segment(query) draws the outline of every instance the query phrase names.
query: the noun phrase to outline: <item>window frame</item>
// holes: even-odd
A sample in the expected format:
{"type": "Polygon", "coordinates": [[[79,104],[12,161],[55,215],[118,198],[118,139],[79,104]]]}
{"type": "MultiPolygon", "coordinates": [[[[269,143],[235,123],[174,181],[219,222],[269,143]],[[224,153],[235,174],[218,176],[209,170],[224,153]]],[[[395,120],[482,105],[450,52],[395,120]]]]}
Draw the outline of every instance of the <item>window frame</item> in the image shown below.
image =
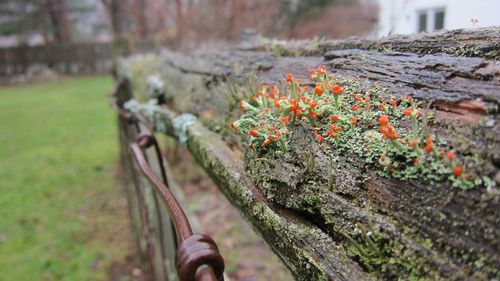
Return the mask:
{"type": "Polygon", "coordinates": [[[438,6],[440,7],[435,7],[419,9],[416,10],[416,32],[419,33],[428,32],[432,32],[440,30],[444,30],[446,27],[446,7],[442,6],[438,6]],[[442,24],[442,28],[436,29],[437,17],[438,12],[443,14],[442,24]],[[421,30],[422,24],[422,19],[425,15],[425,30],[421,30]]]}
{"type": "Polygon", "coordinates": [[[446,11],[445,7],[440,7],[442,8],[437,8],[433,9],[434,18],[432,28],[433,26],[433,31],[443,30],[445,27],[446,11]],[[436,26],[437,20],[437,15],[438,13],[442,13],[443,14],[442,23],[442,27],[438,29],[436,26]]]}

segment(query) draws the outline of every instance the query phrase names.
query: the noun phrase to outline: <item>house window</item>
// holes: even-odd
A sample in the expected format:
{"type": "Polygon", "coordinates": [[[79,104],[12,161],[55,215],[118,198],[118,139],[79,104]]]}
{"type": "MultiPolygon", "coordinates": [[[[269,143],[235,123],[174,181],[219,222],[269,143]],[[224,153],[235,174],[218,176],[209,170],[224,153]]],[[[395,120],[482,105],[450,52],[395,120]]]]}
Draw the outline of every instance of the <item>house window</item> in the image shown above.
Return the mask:
{"type": "Polygon", "coordinates": [[[418,32],[426,32],[427,30],[427,13],[425,10],[424,12],[420,12],[418,18],[418,32]]]}
{"type": "Polygon", "coordinates": [[[444,22],[445,14],[444,10],[437,10],[436,12],[435,10],[434,26],[434,30],[440,30],[444,28],[444,22]]]}
{"type": "Polygon", "coordinates": [[[417,32],[431,32],[439,30],[444,29],[445,23],[445,8],[432,8],[430,9],[419,10],[417,13],[417,32]]]}

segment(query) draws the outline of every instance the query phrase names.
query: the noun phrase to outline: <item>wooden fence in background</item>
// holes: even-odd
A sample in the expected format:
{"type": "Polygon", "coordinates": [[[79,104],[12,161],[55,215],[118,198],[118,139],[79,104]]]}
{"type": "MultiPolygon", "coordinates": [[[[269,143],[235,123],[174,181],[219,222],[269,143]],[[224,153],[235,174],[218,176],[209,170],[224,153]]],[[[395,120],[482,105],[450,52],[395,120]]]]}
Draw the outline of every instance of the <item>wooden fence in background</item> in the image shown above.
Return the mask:
{"type": "Polygon", "coordinates": [[[27,73],[31,68],[44,67],[48,67],[56,71],[61,74],[73,75],[78,74],[91,74],[108,73],[112,65],[112,43],[77,43],[79,44],[60,45],[22,46],[0,49],[0,77],[7,77],[27,73]]]}

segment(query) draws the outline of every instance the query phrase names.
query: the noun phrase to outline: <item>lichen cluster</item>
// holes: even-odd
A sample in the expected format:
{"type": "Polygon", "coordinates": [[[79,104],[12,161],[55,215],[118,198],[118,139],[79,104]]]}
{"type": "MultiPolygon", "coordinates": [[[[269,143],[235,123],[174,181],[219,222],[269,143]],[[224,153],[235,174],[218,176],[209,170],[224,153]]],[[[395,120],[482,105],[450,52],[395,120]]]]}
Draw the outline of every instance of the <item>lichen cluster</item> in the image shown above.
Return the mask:
{"type": "Polygon", "coordinates": [[[250,99],[240,101],[240,107],[244,113],[239,120],[232,123],[231,127],[242,137],[242,141],[251,149],[261,152],[273,150],[277,153],[286,154],[288,150],[287,138],[291,132],[291,126],[305,126],[331,159],[346,152],[354,153],[367,165],[375,168],[380,175],[407,180],[418,178],[436,182],[448,179],[458,188],[467,189],[474,187],[473,174],[465,172],[460,164],[460,158],[445,142],[435,138],[430,132],[429,125],[432,120],[432,114],[419,108],[419,102],[408,96],[401,99],[384,100],[380,96],[381,89],[375,87],[366,91],[360,92],[359,84],[354,80],[338,79],[327,72],[325,65],[309,71],[310,81],[303,81],[296,79],[290,74],[286,75],[282,86],[262,84],[250,99]]]}

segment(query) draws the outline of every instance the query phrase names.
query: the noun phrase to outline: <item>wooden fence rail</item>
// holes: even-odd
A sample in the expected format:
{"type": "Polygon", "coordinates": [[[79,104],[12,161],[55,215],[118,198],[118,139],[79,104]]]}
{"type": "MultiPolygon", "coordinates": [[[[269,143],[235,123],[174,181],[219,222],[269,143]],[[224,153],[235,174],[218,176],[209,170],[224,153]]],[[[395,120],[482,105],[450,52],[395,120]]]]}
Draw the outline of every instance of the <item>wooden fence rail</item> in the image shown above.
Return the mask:
{"type": "MultiPolygon", "coordinates": [[[[202,48],[190,53],[165,51],[127,59],[117,68],[117,79],[127,79],[128,89],[124,89],[123,101],[135,99],[123,105],[129,113],[142,115],[155,131],[175,138],[187,148],[218,186],[220,190],[245,217],[290,270],[296,280],[494,280],[500,279],[500,190],[495,186],[500,184],[500,116],[498,111],[500,100],[500,27],[472,30],[460,30],[412,36],[395,36],[379,40],[354,39],[322,42],[285,42],[261,40],[223,48],[202,48]],[[339,154],[335,161],[328,162],[326,150],[309,130],[307,121],[286,127],[289,133],[287,155],[271,149],[256,151],[241,143],[228,126],[239,114],[239,101],[255,94],[260,81],[269,85],[283,83],[286,72],[306,81],[309,70],[322,65],[339,81],[383,100],[399,101],[410,96],[421,104],[430,118],[426,119],[426,128],[445,149],[454,151],[467,171],[463,176],[474,181],[475,187],[462,191],[447,180],[431,181],[422,176],[406,180],[380,175],[378,167],[365,162],[369,156],[356,154],[350,150],[339,154]],[[165,95],[161,100],[147,93],[162,84],[165,95]],[[148,80],[161,80],[153,85],[145,85],[148,80]]],[[[366,137],[373,140],[377,121],[374,117],[367,126],[375,128],[366,137]]]]}
{"type": "Polygon", "coordinates": [[[22,46],[0,49],[0,76],[7,77],[26,73],[30,68],[43,67],[48,67],[62,74],[72,75],[77,74],[89,74],[108,73],[112,65],[112,43],[80,43],[78,44],[60,45],[26,46],[22,46]]]}

